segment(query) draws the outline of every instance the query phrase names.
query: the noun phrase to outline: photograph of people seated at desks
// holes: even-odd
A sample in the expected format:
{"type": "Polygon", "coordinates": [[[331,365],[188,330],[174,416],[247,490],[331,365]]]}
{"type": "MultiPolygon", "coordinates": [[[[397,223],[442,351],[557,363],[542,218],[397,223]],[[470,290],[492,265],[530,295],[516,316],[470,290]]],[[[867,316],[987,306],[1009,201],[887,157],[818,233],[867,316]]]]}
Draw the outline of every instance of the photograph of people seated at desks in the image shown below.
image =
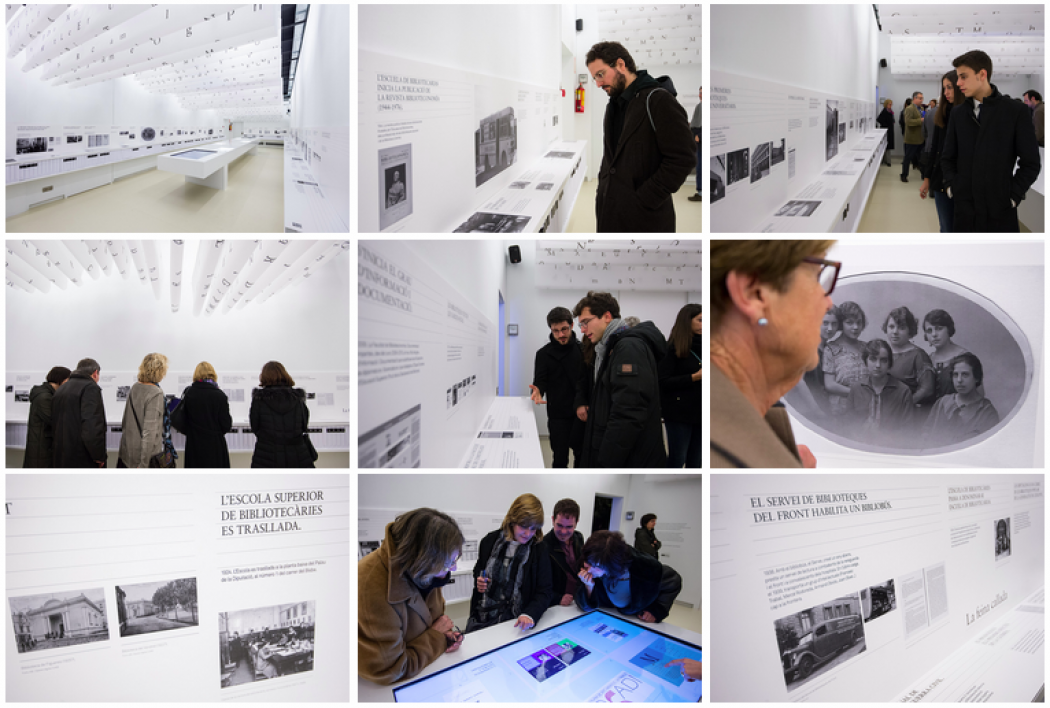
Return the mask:
{"type": "Polygon", "coordinates": [[[702,309],[700,304],[702,241],[655,240],[535,241],[361,241],[358,245],[358,425],[358,467],[527,468],[697,468],[701,467],[702,309]]]}
{"type": "Polygon", "coordinates": [[[6,231],[24,233],[347,233],[349,229],[349,115],[350,50],[347,41],[351,10],[347,4],[120,4],[11,4],[6,6],[6,231]]]}
{"type": "Polygon", "coordinates": [[[315,604],[312,600],[302,602],[219,614],[221,681],[222,688],[313,670],[314,662],[314,634],[315,604]]]}
{"type": "Polygon", "coordinates": [[[702,699],[701,544],[701,476],[690,474],[487,475],[443,474],[399,475],[364,474],[359,476],[358,701],[363,702],[697,702],[702,699]]]}

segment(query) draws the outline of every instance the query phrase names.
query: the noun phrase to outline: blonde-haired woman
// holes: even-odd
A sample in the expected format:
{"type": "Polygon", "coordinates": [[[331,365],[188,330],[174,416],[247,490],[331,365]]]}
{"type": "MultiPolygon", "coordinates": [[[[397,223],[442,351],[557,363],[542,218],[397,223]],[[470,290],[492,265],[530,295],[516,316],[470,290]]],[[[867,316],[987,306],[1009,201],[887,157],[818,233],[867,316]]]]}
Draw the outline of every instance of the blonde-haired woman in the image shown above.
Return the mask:
{"type": "Polygon", "coordinates": [[[523,494],[514,500],[500,528],[487,535],[481,542],[477,561],[473,573],[475,584],[466,633],[515,619],[515,626],[526,630],[536,625],[549,605],[552,591],[550,562],[546,546],[541,543],[544,514],[541,502],[533,494],[523,494]]]}
{"type": "Polygon", "coordinates": [[[137,380],[128,393],[122,421],[122,431],[117,467],[137,468],[156,467],[175,467],[177,455],[170,438],[170,424],[164,394],[158,383],[166,376],[169,361],[165,355],[151,352],[145,356],[139,367],[137,380]]]}
{"type": "Polygon", "coordinates": [[[192,384],[184,390],[181,402],[172,414],[172,424],[186,436],[185,468],[230,468],[230,458],[225,435],[233,428],[227,395],[218,387],[216,370],[209,362],[203,361],[196,366],[192,384]]]}

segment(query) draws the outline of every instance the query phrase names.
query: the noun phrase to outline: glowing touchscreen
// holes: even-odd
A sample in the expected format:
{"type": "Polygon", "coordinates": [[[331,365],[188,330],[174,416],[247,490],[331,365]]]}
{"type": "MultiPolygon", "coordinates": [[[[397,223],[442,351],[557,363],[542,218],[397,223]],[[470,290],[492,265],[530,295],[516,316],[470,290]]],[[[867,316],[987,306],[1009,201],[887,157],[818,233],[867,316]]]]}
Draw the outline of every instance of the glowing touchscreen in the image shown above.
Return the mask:
{"type": "Polygon", "coordinates": [[[395,700],[399,702],[695,702],[701,699],[702,683],[685,681],[678,666],[666,667],[666,663],[676,658],[702,659],[701,648],[661,634],[658,630],[636,625],[603,612],[592,612],[547,629],[442,671],[394,689],[395,700]]]}

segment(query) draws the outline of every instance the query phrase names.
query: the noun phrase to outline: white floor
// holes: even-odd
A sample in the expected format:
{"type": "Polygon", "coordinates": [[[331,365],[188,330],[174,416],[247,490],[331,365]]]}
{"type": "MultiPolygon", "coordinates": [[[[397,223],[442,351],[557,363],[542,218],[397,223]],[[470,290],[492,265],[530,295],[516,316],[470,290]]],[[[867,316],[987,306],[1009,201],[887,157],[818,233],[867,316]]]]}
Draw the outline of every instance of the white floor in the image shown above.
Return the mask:
{"type": "Polygon", "coordinates": [[[229,166],[228,189],[220,191],[186,182],[184,175],[156,170],[150,170],[74,196],[36,207],[6,220],[6,231],[12,233],[284,233],[284,156],[282,147],[259,146],[256,155],[246,155],[229,166]]]}
{"type": "MultiPolygon", "coordinates": [[[[702,233],[702,210],[704,202],[692,202],[687,199],[695,193],[695,181],[691,176],[672,197],[676,215],[676,233],[702,233]]],[[[586,180],[582,185],[566,230],[567,233],[595,233],[596,227],[595,203],[598,180],[586,180]]]]}

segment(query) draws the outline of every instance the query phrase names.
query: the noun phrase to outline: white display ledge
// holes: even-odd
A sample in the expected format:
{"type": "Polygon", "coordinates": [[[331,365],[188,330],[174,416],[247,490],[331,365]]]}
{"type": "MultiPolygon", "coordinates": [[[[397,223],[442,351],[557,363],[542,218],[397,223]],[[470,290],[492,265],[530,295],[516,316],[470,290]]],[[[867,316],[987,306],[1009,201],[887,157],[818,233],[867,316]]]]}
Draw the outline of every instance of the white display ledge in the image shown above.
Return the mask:
{"type": "Polygon", "coordinates": [[[8,181],[6,192],[6,218],[24,213],[33,207],[72,196],[92,189],[110,184],[119,179],[156,168],[158,157],[168,152],[182,151],[190,147],[202,147],[218,141],[214,138],[195,138],[179,141],[170,141],[149,146],[121,147],[100,151],[96,149],[79,155],[67,154],[32,160],[22,156],[13,163],[7,163],[8,181]],[[11,170],[20,166],[32,165],[23,172],[14,183],[11,179],[11,170]]]}
{"type": "MultiPolygon", "coordinates": [[[[894,699],[895,703],[938,702],[973,703],[1042,702],[1045,670],[1044,651],[1045,586],[1021,602],[998,620],[991,622],[976,635],[894,699]]],[[[980,616],[973,620],[981,623],[980,616]]]]}
{"type": "Polygon", "coordinates": [[[496,397],[490,407],[468,450],[459,464],[460,468],[545,468],[531,397],[518,397],[496,397]]]}
{"type": "Polygon", "coordinates": [[[226,189],[228,184],[228,167],[235,160],[247,154],[255,154],[260,139],[232,138],[223,142],[159,156],[157,160],[157,169],[163,171],[184,175],[187,183],[192,183],[222,191],[226,189]]]}
{"type": "Polygon", "coordinates": [[[543,151],[542,157],[528,164],[513,166],[511,183],[478,206],[473,212],[465,215],[450,227],[452,232],[486,232],[561,233],[566,228],[587,169],[586,156],[586,141],[566,142],[552,142],[543,151]]]}
{"type": "Polygon", "coordinates": [[[285,197],[284,212],[285,232],[328,233],[349,233],[349,226],[341,220],[332,202],[327,199],[317,179],[313,174],[300,146],[290,139],[284,146],[284,157],[285,197]]]}
{"type": "Polygon", "coordinates": [[[886,146],[885,129],[878,128],[864,134],[848,148],[841,150],[839,156],[826,164],[819,175],[778,207],[756,230],[762,233],[854,233],[857,229],[880,165],[886,146]]]}
{"type": "MultiPolygon", "coordinates": [[[[311,421],[309,428],[311,442],[318,451],[348,452],[350,443],[349,423],[331,423],[311,421]]],[[[230,452],[249,452],[255,449],[255,437],[246,421],[234,421],[232,431],[225,436],[230,452]]],[[[10,449],[25,449],[27,434],[27,423],[22,421],[7,421],[6,428],[7,442],[6,447],[10,449]]],[[[122,434],[122,422],[107,422],[106,444],[109,451],[118,451],[122,434]]],[[[173,429],[172,440],[177,450],[181,451],[185,449],[185,436],[173,429]]]]}

